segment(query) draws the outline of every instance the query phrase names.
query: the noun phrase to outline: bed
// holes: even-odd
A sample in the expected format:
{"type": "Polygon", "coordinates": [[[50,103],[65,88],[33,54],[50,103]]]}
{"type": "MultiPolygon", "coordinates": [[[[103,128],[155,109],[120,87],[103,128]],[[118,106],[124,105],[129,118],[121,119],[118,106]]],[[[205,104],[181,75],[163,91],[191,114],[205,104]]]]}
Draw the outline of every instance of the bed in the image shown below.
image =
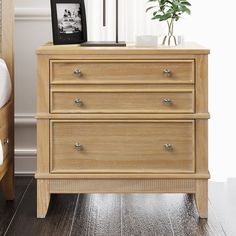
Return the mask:
{"type": "MultiPolygon", "coordinates": [[[[6,103],[0,109],[0,137],[1,147],[0,145],[1,152],[0,175],[0,184],[6,200],[14,200],[14,92],[12,89],[10,97],[6,103]]],[[[13,43],[14,19],[14,0],[0,0],[0,56],[4,61],[8,69],[11,81],[12,87],[14,87],[14,78],[13,43]]],[[[3,79],[1,76],[0,80],[3,79]]]]}

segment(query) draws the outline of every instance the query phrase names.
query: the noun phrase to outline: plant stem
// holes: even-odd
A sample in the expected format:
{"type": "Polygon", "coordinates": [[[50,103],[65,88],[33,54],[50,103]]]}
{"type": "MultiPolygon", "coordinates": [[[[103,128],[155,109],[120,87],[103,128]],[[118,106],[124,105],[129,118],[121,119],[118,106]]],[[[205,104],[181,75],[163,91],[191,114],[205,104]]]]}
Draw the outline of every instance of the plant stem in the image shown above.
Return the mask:
{"type": "Polygon", "coordinates": [[[173,36],[174,30],[174,18],[172,18],[170,22],[168,21],[167,20],[168,26],[168,34],[169,36],[173,36]]]}
{"type": "Polygon", "coordinates": [[[171,27],[171,21],[170,23],[168,19],[167,21],[168,27],[168,35],[170,35],[171,27]]]}

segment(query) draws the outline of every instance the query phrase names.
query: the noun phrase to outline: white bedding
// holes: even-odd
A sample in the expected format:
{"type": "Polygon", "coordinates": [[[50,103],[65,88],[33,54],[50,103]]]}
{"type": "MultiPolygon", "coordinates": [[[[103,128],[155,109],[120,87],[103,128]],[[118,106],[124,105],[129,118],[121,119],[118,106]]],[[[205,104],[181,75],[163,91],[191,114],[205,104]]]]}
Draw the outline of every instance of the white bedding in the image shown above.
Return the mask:
{"type": "Polygon", "coordinates": [[[3,59],[0,58],[0,109],[9,101],[11,94],[12,90],[12,86],[10,77],[9,72],[5,63],[3,59]]]}
{"type": "Polygon", "coordinates": [[[4,164],[3,163],[3,151],[2,142],[0,138],[0,165],[4,164]]]}

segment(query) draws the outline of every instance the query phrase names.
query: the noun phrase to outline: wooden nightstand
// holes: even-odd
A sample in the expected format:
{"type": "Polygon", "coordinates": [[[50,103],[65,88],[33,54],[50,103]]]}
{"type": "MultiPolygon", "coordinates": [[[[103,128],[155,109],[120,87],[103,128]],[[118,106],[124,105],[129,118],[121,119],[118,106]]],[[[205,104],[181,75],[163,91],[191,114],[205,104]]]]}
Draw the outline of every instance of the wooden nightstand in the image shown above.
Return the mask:
{"type": "Polygon", "coordinates": [[[122,48],[82,48],[77,45],[67,46],[53,46],[48,44],[37,50],[38,60],[38,93],[37,120],[38,164],[36,177],[38,186],[38,217],[45,217],[48,207],[51,193],[165,193],[194,193],[200,217],[207,218],[208,186],[208,121],[209,117],[208,108],[208,50],[195,44],[187,44],[174,48],[156,48],[146,49],[130,47],[122,48]]]}

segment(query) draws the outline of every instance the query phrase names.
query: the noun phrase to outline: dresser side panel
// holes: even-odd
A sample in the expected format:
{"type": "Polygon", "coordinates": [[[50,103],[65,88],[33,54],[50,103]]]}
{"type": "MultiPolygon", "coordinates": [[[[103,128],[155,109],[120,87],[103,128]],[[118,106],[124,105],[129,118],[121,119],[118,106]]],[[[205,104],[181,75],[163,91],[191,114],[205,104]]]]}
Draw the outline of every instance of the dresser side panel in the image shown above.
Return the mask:
{"type": "Polygon", "coordinates": [[[45,119],[39,119],[37,122],[37,172],[40,173],[49,173],[49,161],[50,155],[49,157],[50,152],[49,145],[50,145],[49,134],[49,120],[45,119]]]}
{"type": "Polygon", "coordinates": [[[49,93],[50,95],[49,89],[50,85],[49,78],[50,71],[49,66],[49,57],[47,56],[39,55],[37,58],[37,112],[38,114],[43,113],[49,113],[49,93]]]}
{"type": "Polygon", "coordinates": [[[196,120],[196,171],[198,174],[202,173],[200,174],[208,173],[208,120],[196,120]]]}
{"type": "Polygon", "coordinates": [[[206,55],[201,55],[196,57],[196,113],[208,113],[208,56],[206,55]]]}

